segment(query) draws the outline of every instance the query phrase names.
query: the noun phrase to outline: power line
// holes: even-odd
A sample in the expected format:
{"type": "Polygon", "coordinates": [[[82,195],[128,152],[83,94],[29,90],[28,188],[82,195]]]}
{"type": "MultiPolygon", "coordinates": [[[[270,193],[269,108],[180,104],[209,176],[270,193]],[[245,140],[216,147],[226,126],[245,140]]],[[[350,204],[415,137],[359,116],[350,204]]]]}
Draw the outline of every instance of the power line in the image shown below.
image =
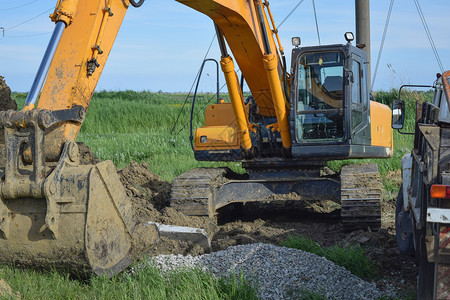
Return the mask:
{"type": "Polygon", "coordinates": [[[319,45],[321,45],[320,35],[319,30],[318,21],[316,11],[315,2],[316,1],[312,0],[312,2],[314,14],[316,26],[316,28],[318,39],[319,45]]]}
{"type": "Polygon", "coordinates": [[[373,89],[377,73],[381,56],[383,50],[385,39],[387,32],[390,20],[391,13],[393,8],[394,0],[391,0],[386,19],[385,25],[381,42],[380,47],[378,54],[376,65],[374,72],[373,78],[372,79],[372,83],[371,85],[372,89],[373,89]]]}
{"type": "Polygon", "coordinates": [[[5,11],[13,10],[19,8],[23,7],[38,1],[39,0],[35,0],[33,1],[32,1],[22,5],[10,8],[2,9],[0,9],[0,12],[5,11]]]}
{"type": "Polygon", "coordinates": [[[291,11],[280,23],[278,26],[278,30],[281,26],[292,14],[304,1],[305,0],[301,0],[291,11]]]}
{"type": "Polygon", "coordinates": [[[9,39],[12,38],[25,38],[37,36],[46,35],[53,33],[51,32],[44,32],[46,33],[41,33],[25,35],[11,36],[5,36],[3,37],[9,39]]]}
{"type": "Polygon", "coordinates": [[[55,9],[53,8],[55,7],[51,8],[31,18],[25,21],[8,28],[5,28],[5,31],[9,31],[10,30],[18,27],[35,19],[55,9]]]}
{"type": "Polygon", "coordinates": [[[441,72],[445,72],[444,71],[443,65],[432,37],[424,15],[419,3],[418,0],[414,0],[416,7],[422,22],[423,26],[428,38],[430,44],[440,69],[441,69],[441,72]]]}

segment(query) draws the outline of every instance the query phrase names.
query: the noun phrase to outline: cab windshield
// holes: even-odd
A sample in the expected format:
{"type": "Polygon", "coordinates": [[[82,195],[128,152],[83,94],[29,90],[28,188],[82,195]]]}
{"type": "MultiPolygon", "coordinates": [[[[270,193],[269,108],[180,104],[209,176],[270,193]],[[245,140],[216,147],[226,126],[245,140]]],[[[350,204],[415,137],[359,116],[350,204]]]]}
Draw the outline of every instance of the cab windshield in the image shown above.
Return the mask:
{"type": "Polygon", "coordinates": [[[315,53],[306,53],[300,57],[298,65],[298,85],[296,121],[296,135],[297,141],[302,143],[307,142],[337,141],[342,140],[344,136],[343,125],[343,115],[344,111],[343,100],[344,87],[343,76],[344,71],[343,62],[343,54],[340,52],[317,52],[315,53]]]}

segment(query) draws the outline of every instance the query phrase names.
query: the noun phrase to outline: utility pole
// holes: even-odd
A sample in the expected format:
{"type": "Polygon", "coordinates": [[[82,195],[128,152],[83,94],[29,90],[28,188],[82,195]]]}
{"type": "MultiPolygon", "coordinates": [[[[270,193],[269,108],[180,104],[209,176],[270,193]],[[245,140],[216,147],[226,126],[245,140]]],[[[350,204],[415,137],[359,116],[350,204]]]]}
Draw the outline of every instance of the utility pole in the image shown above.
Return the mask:
{"type": "MultiPolygon", "coordinates": [[[[370,0],[355,0],[355,5],[356,27],[356,44],[363,44],[365,45],[364,49],[367,54],[368,63],[369,86],[371,82],[371,71],[370,36],[370,0]]],[[[370,85],[368,89],[371,89],[370,85]]]]}

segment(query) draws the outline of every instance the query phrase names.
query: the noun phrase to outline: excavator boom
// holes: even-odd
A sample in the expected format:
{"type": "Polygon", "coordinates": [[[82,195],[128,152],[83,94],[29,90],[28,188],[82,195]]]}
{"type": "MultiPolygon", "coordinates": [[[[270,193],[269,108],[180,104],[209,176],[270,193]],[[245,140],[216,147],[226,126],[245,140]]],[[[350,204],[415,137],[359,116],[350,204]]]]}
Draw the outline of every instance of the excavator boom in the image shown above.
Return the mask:
{"type": "MultiPolygon", "coordinates": [[[[237,125],[236,133],[239,137],[241,147],[247,152],[252,148],[252,144],[249,132],[254,130],[248,121],[248,117],[244,118],[245,111],[242,93],[237,92],[240,88],[234,72],[234,66],[221,39],[223,34],[227,41],[252,93],[253,98],[258,108],[258,113],[265,117],[276,117],[276,122],[267,126],[280,133],[283,148],[288,150],[291,146],[291,139],[288,121],[289,107],[286,97],[288,87],[287,82],[286,66],[282,65],[280,55],[284,55],[283,51],[278,52],[267,15],[264,8],[268,9],[269,5],[267,1],[255,0],[250,1],[242,0],[231,1],[221,0],[176,0],[210,17],[215,22],[222,54],[221,64],[226,80],[237,125]]],[[[277,32],[275,27],[273,32],[277,32]]]]}

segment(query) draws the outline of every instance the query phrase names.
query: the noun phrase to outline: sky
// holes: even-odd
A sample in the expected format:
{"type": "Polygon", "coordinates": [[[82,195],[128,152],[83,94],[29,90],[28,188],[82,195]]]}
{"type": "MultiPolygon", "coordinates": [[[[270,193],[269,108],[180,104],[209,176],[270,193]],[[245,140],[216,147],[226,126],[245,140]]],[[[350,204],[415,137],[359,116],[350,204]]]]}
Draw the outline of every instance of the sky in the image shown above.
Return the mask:
{"type": "MultiPolygon", "coordinates": [[[[206,16],[175,1],[159,0],[148,0],[139,8],[129,8],[96,90],[142,90],[170,92],[185,92],[189,91],[209,46],[213,42],[207,57],[219,60],[220,55],[212,21],[206,16]]],[[[48,17],[56,2],[51,0],[0,0],[0,73],[13,91],[26,92],[30,88],[51,35],[54,25],[48,17]]],[[[403,84],[432,84],[436,74],[441,71],[434,55],[413,0],[395,0],[373,90],[388,90],[399,87],[403,84]]],[[[348,31],[355,32],[354,0],[315,0],[321,45],[345,43],[343,34],[348,31]]],[[[319,45],[312,0],[305,0],[279,28],[280,38],[290,65],[291,40],[292,36],[300,36],[303,46],[319,45]]],[[[450,41],[447,30],[448,16],[450,12],[450,0],[436,0],[432,1],[418,0],[420,4],[444,68],[450,68],[450,41]]],[[[372,74],[374,72],[387,15],[391,0],[371,0],[371,50],[372,74]]],[[[301,0],[271,0],[270,5],[276,24],[280,24],[301,0]]],[[[201,92],[214,92],[216,84],[214,64],[207,64],[199,87],[201,92]]],[[[221,78],[221,86],[225,81],[221,78]]]]}

